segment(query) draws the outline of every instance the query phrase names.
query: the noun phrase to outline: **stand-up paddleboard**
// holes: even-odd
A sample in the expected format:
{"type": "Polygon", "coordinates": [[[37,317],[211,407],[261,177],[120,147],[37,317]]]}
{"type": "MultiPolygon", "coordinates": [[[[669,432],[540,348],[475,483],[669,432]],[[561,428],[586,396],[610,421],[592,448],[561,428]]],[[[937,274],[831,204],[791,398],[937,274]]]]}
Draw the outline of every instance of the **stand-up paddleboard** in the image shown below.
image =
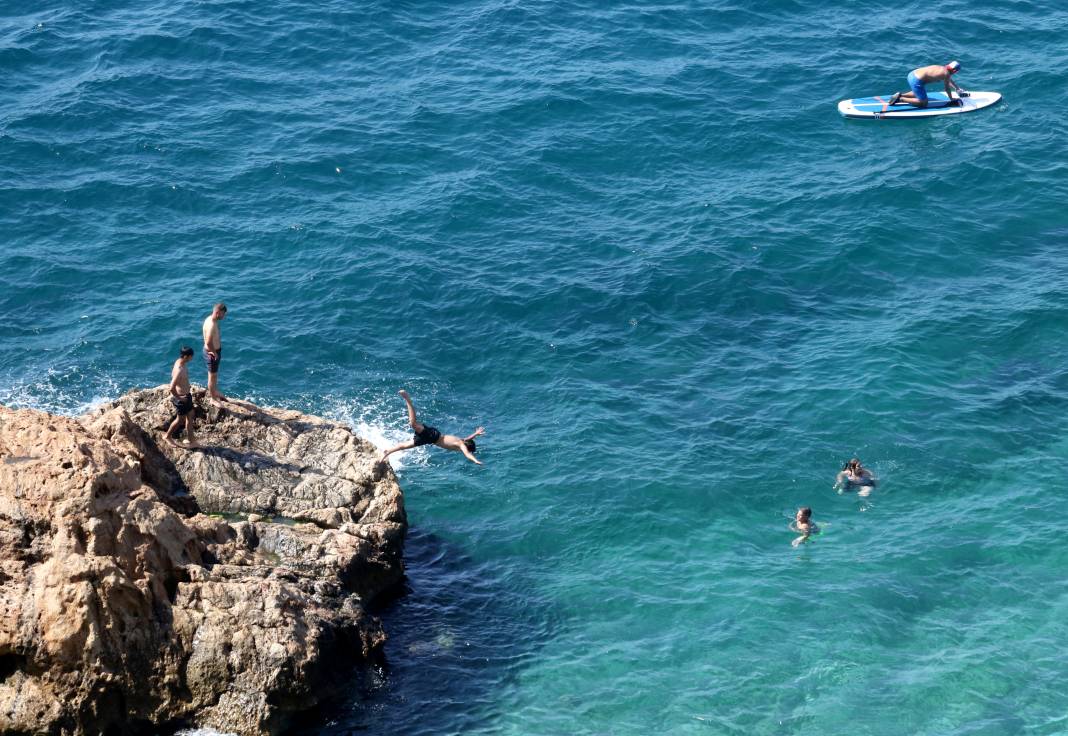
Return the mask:
{"type": "Polygon", "coordinates": [[[929,92],[929,105],[925,108],[917,108],[903,102],[892,106],[888,104],[891,94],[879,96],[844,100],[838,103],[838,110],[845,118],[872,118],[879,119],[916,118],[955,114],[970,112],[992,106],[1001,100],[1002,96],[999,92],[969,92],[967,97],[950,102],[945,92],[929,92]]]}

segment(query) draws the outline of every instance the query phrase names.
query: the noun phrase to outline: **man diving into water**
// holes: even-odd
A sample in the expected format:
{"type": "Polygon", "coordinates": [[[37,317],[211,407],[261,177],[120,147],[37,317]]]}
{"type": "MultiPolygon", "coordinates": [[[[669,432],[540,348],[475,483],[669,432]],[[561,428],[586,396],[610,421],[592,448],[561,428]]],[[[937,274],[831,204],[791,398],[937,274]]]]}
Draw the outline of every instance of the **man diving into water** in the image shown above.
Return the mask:
{"type": "Polygon", "coordinates": [[[399,394],[406,402],[410,426],[414,433],[414,437],[410,440],[398,444],[387,450],[379,457],[378,462],[385,462],[389,455],[399,451],[430,444],[446,449],[463,453],[466,458],[477,464],[483,464],[473,456],[476,450],[474,438],[485,433],[484,427],[478,427],[472,434],[465,438],[443,434],[436,428],[423,424],[418,421],[415,408],[406,390],[399,390],[399,394]]]}
{"type": "Polygon", "coordinates": [[[918,68],[910,72],[907,78],[911,91],[894,93],[887,103],[891,106],[900,102],[904,102],[916,107],[923,108],[928,107],[928,95],[926,89],[926,84],[943,81],[945,92],[950,101],[949,105],[960,105],[959,98],[962,92],[961,88],[953,81],[952,76],[959,72],[961,65],[959,61],[952,61],[944,65],[931,65],[918,68]],[[958,94],[958,99],[954,100],[951,90],[956,90],[958,94]]]}

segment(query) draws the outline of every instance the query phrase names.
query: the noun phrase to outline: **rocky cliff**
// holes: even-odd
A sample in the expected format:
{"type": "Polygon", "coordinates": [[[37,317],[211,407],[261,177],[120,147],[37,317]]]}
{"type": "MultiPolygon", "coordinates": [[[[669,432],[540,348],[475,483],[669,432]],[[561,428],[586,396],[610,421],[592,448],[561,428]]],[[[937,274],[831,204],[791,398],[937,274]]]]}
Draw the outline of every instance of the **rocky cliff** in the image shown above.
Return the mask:
{"type": "Polygon", "coordinates": [[[379,623],[363,605],[400,582],[406,520],[401,492],[390,469],[373,465],[374,447],[342,425],[299,413],[234,402],[216,408],[196,392],[199,450],[176,449],[161,438],[173,413],[164,387],[131,393],[78,419],[0,408],[0,732],[73,734],[154,733],[175,725],[194,724],[244,734],[280,733],[296,712],[315,706],[339,674],[376,658],[385,637],[379,623]]]}

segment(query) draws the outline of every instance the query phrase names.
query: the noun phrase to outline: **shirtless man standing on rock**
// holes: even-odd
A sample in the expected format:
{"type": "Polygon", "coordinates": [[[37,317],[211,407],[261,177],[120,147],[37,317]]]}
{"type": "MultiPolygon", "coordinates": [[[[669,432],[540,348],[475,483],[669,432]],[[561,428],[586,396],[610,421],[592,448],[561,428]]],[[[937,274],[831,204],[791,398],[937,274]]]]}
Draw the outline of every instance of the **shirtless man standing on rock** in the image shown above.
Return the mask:
{"type": "Polygon", "coordinates": [[[194,436],[194,405],[188,373],[187,366],[194,356],[194,349],[184,345],[180,351],[180,356],[173,364],[169,389],[171,401],[177,411],[177,415],[165,433],[165,439],[173,446],[186,449],[175,441],[174,433],[184,421],[186,447],[191,448],[197,447],[194,436]]]}
{"type": "Polygon", "coordinates": [[[224,318],[227,312],[227,306],[221,302],[214,305],[212,312],[204,321],[202,326],[203,342],[203,354],[208,372],[208,393],[211,398],[217,401],[227,401],[226,397],[217,390],[217,375],[219,364],[221,360],[221,340],[218,322],[224,318]]]}
{"type": "Polygon", "coordinates": [[[960,61],[952,61],[945,65],[931,65],[918,68],[910,72],[907,78],[910,88],[910,92],[898,92],[891,96],[888,102],[891,106],[900,102],[904,102],[915,107],[924,108],[928,107],[928,97],[925,85],[934,82],[944,82],[945,93],[949,101],[949,105],[960,105],[959,99],[954,101],[951,91],[956,90],[960,96],[961,88],[950,78],[960,70],[961,66],[960,61]]]}

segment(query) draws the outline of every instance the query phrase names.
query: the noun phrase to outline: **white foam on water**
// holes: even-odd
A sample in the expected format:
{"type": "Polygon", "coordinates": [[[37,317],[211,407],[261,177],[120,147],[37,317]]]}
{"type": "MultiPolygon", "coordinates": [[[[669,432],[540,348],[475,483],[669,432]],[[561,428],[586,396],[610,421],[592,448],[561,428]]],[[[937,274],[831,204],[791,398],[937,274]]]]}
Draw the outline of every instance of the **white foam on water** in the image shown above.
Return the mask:
{"type": "Polygon", "coordinates": [[[79,415],[87,413],[108,403],[114,400],[114,397],[94,395],[89,401],[83,403],[76,409],[75,413],[79,415]]]}
{"type": "MultiPolygon", "coordinates": [[[[360,437],[370,442],[381,451],[412,438],[412,432],[406,421],[406,415],[397,411],[395,406],[391,403],[376,402],[366,403],[353,399],[337,397],[327,397],[324,417],[347,424],[360,437]]],[[[399,473],[406,467],[427,465],[429,458],[426,446],[391,454],[389,461],[394,471],[399,473]]]]}
{"type": "Polygon", "coordinates": [[[222,732],[209,728],[197,728],[193,729],[187,729],[176,732],[175,736],[236,736],[238,735],[227,732],[222,732]]]}
{"type": "Polygon", "coordinates": [[[0,387],[0,404],[12,408],[28,408],[65,416],[78,416],[113,400],[123,393],[118,383],[107,375],[91,373],[88,377],[78,366],[61,371],[50,367],[41,379],[29,381],[22,381],[0,387]],[[88,383],[92,389],[91,397],[86,401],[84,391],[78,391],[88,383]]]}

